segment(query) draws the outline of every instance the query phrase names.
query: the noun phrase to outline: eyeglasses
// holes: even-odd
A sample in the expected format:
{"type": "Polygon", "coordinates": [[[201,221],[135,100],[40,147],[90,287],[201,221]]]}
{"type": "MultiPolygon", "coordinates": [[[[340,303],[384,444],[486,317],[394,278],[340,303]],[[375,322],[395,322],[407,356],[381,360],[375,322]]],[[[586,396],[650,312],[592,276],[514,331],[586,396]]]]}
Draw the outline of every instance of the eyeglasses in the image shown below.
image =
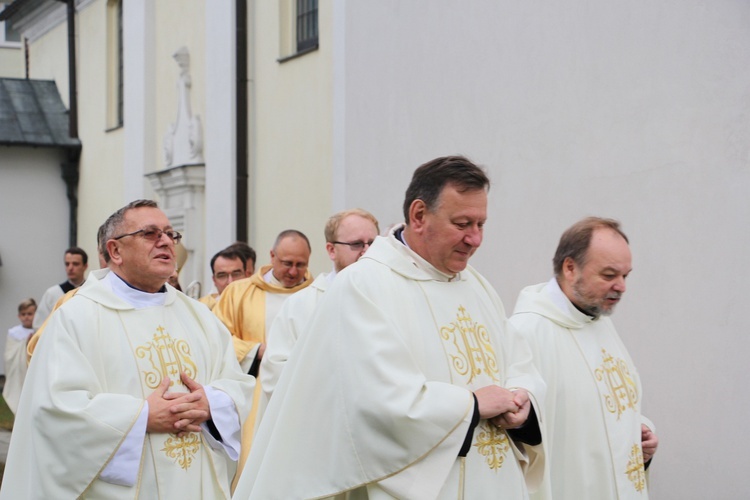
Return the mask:
{"type": "Polygon", "coordinates": [[[372,240],[365,242],[364,241],[346,242],[334,241],[330,243],[345,245],[349,246],[352,250],[359,251],[364,250],[365,246],[369,247],[373,244],[374,240],[372,240]]]}
{"type": "Polygon", "coordinates": [[[227,280],[231,276],[233,280],[237,280],[245,277],[245,272],[241,270],[237,270],[230,273],[222,272],[216,273],[214,277],[216,280],[222,282],[227,280]]]}
{"type": "Polygon", "coordinates": [[[161,238],[162,234],[166,234],[168,238],[178,245],[182,238],[182,234],[174,230],[169,229],[165,231],[154,226],[150,226],[130,233],[124,234],[111,239],[117,240],[129,236],[133,236],[139,234],[148,241],[156,242],[161,238]]]}

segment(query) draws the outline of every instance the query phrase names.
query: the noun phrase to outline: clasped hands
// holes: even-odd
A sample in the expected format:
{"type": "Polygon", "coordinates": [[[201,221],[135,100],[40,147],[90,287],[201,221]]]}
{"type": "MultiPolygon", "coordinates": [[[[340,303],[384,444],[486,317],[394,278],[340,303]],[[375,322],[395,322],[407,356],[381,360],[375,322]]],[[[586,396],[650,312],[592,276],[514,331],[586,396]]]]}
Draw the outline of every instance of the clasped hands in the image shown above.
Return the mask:
{"type": "Polygon", "coordinates": [[[530,401],[527,391],[523,389],[516,389],[513,391],[494,385],[490,385],[474,391],[478,405],[480,418],[487,419],[493,424],[499,427],[510,429],[518,428],[525,423],[528,417],[530,409],[530,401]]]}
{"type": "Polygon", "coordinates": [[[201,432],[200,424],[211,418],[209,404],[203,386],[194,381],[183,372],[181,372],[180,379],[190,392],[185,393],[179,392],[168,392],[170,381],[169,377],[164,377],[161,383],[147,399],[149,405],[148,412],[147,433],[175,433],[180,437],[190,432],[201,432]]]}

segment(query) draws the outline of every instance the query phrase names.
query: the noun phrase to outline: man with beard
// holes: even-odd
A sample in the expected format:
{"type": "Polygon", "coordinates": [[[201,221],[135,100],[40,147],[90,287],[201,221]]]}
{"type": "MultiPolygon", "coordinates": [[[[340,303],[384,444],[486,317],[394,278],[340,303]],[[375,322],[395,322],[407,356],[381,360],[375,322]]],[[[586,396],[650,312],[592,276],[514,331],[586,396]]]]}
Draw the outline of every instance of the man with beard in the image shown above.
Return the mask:
{"type": "Polygon", "coordinates": [[[645,471],[656,450],[658,442],[653,425],[641,413],[642,392],[639,376],[609,317],[626,289],[625,281],[631,270],[631,254],[626,237],[615,220],[590,217],[580,221],[563,233],[553,261],[555,276],[549,282],[525,288],[520,294],[511,322],[529,342],[538,368],[548,385],[544,407],[543,428],[548,464],[543,485],[532,498],[574,500],[583,498],[602,499],[648,499],[645,471]]]}

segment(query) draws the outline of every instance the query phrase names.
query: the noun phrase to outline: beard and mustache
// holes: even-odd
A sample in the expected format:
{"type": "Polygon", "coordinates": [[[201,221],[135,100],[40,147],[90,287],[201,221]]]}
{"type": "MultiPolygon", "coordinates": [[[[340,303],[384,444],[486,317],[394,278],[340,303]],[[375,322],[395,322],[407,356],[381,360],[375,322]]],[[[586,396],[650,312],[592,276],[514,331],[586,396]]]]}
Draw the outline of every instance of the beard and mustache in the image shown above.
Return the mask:
{"type": "Polygon", "coordinates": [[[612,314],[614,310],[615,304],[610,307],[606,307],[606,301],[610,299],[615,299],[619,300],[622,296],[622,292],[612,291],[608,292],[605,296],[600,298],[593,292],[587,289],[585,285],[582,277],[578,277],[572,285],[572,290],[576,301],[576,305],[585,313],[596,318],[603,316],[608,316],[612,314]]]}

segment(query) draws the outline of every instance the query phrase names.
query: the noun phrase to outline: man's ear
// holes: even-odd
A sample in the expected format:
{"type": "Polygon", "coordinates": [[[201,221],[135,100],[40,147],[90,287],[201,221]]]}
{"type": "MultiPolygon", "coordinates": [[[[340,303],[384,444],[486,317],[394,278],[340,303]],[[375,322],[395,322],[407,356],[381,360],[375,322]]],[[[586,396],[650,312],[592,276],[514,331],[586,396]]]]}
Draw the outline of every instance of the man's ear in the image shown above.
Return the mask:
{"type": "Polygon", "coordinates": [[[326,251],[328,255],[331,260],[334,260],[335,256],[335,245],[331,242],[326,242],[326,251]]]}
{"type": "Polygon", "coordinates": [[[563,276],[565,277],[566,281],[571,282],[574,280],[575,273],[577,268],[575,261],[570,257],[566,257],[563,262],[562,267],[563,276]]]}
{"type": "Polygon", "coordinates": [[[119,251],[119,247],[118,243],[114,240],[109,240],[106,244],[106,248],[110,256],[110,259],[114,264],[119,265],[122,263],[122,259],[121,255],[119,251]]]}
{"type": "Polygon", "coordinates": [[[424,226],[426,213],[427,213],[427,207],[424,201],[420,199],[415,199],[411,204],[409,210],[409,225],[411,229],[415,231],[419,231],[424,226]]]}

